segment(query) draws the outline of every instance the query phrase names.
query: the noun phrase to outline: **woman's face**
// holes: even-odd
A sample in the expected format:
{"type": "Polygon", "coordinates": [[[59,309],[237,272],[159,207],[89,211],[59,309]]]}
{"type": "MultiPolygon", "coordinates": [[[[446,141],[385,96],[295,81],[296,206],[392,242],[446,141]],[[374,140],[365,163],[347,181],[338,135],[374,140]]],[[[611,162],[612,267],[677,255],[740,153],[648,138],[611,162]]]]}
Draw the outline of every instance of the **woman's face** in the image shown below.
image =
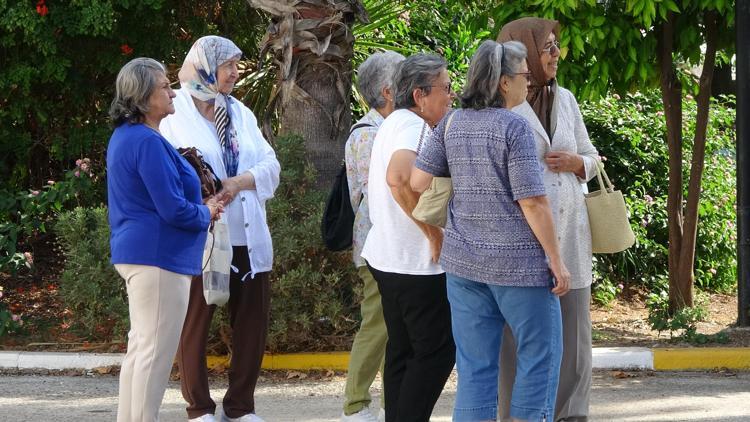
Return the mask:
{"type": "Polygon", "coordinates": [[[434,79],[430,87],[429,95],[424,95],[425,90],[419,89],[416,101],[420,116],[432,127],[436,126],[437,124],[449,110],[453,99],[454,94],[451,90],[451,85],[447,70],[443,68],[437,78],[434,79]]]}
{"type": "Polygon", "coordinates": [[[554,33],[550,33],[544,46],[540,54],[540,61],[547,81],[548,81],[556,77],[558,63],[560,56],[560,50],[557,43],[556,37],[554,33]]]}
{"type": "Polygon", "coordinates": [[[529,72],[527,63],[524,59],[516,73],[503,75],[501,79],[501,93],[505,102],[505,107],[509,109],[521,104],[525,101],[528,93],[528,87],[530,83],[530,72],[529,72]]]}
{"type": "Polygon", "coordinates": [[[174,113],[175,109],[172,100],[176,95],[170,86],[170,82],[164,73],[158,75],[156,87],[148,99],[148,111],[146,114],[147,119],[150,120],[159,121],[168,115],[174,113]]]}
{"type": "Polygon", "coordinates": [[[222,94],[229,95],[232,91],[239,76],[238,71],[238,59],[232,59],[219,66],[217,70],[217,77],[218,89],[222,94]]]}

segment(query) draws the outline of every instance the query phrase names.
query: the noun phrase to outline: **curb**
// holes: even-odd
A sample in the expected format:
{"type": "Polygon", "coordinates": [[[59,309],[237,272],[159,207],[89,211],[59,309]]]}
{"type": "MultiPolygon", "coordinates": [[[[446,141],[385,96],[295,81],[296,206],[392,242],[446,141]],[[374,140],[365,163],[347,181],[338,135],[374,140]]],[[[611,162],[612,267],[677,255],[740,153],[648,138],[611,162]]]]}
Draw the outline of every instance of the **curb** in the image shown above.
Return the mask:
{"type": "MultiPolygon", "coordinates": [[[[610,348],[599,347],[592,350],[592,364],[594,369],[620,369],[670,371],[691,370],[711,370],[721,368],[737,370],[750,370],[750,348],[686,348],[682,349],[664,348],[614,347],[610,348]]],[[[63,370],[70,369],[89,369],[120,365],[125,354],[6,351],[0,351],[0,369],[10,369],[14,370],[33,369],[63,370]]],[[[261,367],[267,370],[308,370],[315,369],[338,370],[348,370],[349,352],[266,354],[261,367]]],[[[218,366],[228,366],[229,356],[208,356],[207,365],[211,368],[218,366]]]]}

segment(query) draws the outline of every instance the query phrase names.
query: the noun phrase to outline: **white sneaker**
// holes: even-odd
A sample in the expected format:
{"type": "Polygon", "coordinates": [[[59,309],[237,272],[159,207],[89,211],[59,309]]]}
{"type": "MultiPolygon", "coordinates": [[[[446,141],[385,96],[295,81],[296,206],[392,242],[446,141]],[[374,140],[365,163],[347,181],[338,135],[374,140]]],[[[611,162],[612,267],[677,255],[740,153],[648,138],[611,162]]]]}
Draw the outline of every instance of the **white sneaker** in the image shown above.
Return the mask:
{"type": "Polygon", "coordinates": [[[364,407],[363,409],[356,413],[349,415],[342,414],[341,422],[378,422],[378,418],[370,412],[369,407],[364,407]]]}
{"type": "Polygon", "coordinates": [[[247,414],[242,416],[238,418],[229,418],[222,410],[222,417],[221,421],[224,422],[266,422],[261,418],[253,413],[247,414]]]}
{"type": "Polygon", "coordinates": [[[381,407],[379,411],[378,418],[378,422],[385,422],[385,412],[384,408],[381,407]]]}
{"type": "Polygon", "coordinates": [[[197,418],[192,418],[187,421],[189,422],[216,422],[214,415],[210,414],[205,414],[197,418]]]}

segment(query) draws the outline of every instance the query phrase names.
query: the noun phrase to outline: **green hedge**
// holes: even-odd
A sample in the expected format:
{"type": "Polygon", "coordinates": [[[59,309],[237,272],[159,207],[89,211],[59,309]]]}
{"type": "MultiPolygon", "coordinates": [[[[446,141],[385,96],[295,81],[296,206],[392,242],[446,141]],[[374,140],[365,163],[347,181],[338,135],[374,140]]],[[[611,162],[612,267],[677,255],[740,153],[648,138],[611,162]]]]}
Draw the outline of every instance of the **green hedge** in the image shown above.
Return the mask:
{"type": "MultiPolygon", "coordinates": [[[[637,237],[636,245],[621,254],[595,256],[595,276],[601,283],[595,287],[595,293],[604,303],[619,289],[618,284],[641,285],[657,291],[666,287],[668,234],[666,208],[668,181],[668,158],[662,102],[658,91],[631,94],[624,97],[609,96],[596,103],[585,103],[580,107],[592,141],[606,161],[607,170],[617,188],[622,190],[631,214],[630,220],[637,237]]],[[[736,287],[735,170],[735,103],[733,97],[712,101],[707,137],[706,162],[703,178],[699,217],[695,272],[697,286],[703,289],[727,292],[736,287]]],[[[688,98],[683,104],[685,116],[683,121],[684,145],[684,193],[686,197],[691,156],[691,143],[695,126],[696,102],[688,98]]],[[[595,182],[589,182],[589,189],[598,189],[595,182]]]]}

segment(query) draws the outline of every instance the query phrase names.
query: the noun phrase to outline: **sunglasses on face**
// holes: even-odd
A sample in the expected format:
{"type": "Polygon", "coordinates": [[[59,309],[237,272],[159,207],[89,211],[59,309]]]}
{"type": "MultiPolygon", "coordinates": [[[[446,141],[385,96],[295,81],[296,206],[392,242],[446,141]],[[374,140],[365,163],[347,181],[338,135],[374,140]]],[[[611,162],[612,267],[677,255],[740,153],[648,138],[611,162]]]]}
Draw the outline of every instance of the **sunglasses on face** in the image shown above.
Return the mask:
{"type": "Polygon", "coordinates": [[[444,85],[431,85],[423,87],[421,89],[425,89],[429,87],[432,88],[437,88],[441,89],[444,93],[449,94],[453,93],[452,92],[451,84],[449,83],[448,83],[444,85]]]}
{"type": "Polygon", "coordinates": [[[525,72],[511,73],[508,75],[515,76],[519,75],[524,77],[527,81],[531,81],[531,72],[529,71],[530,72],[525,72]]]}
{"type": "Polygon", "coordinates": [[[559,52],[560,50],[560,45],[559,41],[556,40],[545,44],[544,48],[540,50],[542,53],[546,53],[551,54],[555,51],[559,52]]]}

